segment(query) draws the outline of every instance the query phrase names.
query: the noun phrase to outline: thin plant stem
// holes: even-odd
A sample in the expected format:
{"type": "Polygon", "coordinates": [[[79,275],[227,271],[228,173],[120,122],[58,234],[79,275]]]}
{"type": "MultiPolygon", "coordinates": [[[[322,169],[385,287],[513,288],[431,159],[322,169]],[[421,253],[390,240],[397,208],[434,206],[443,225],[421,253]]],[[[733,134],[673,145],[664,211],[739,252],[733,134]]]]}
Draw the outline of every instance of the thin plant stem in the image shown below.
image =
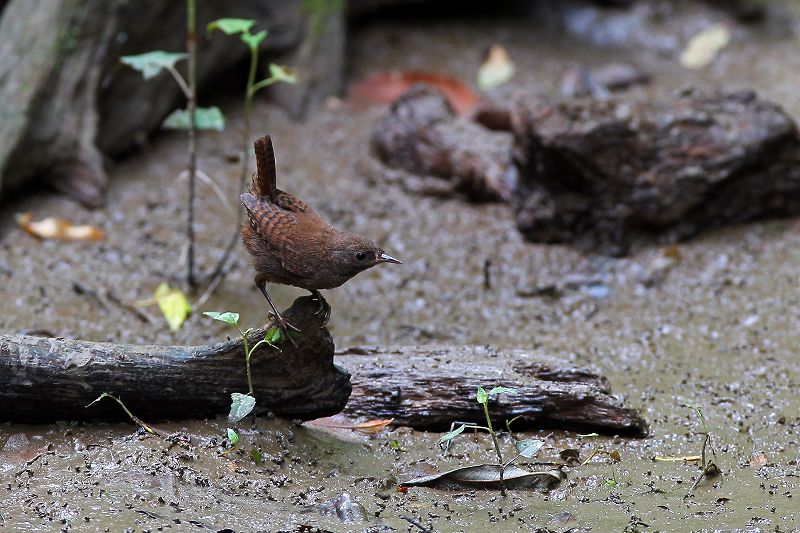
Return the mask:
{"type": "Polygon", "coordinates": [[[184,95],[188,101],[191,94],[191,90],[184,78],[179,72],[173,65],[165,65],[166,70],[171,74],[179,86],[184,95]]]}
{"type": "Polygon", "coordinates": [[[250,357],[251,351],[248,344],[247,333],[243,331],[237,322],[236,326],[243,339],[246,362],[246,368],[249,392],[251,396],[254,396],[254,391],[253,387],[251,370],[250,365],[250,357]]]}
{"type": "Polygon", "coordinates": [[[116,397],[111,394],[104,392],[95,400],[86,406],[87,408],[98,402],[104,398],[110,398],[117,402],[120,406],[133,422],[137,424],[150,434],[164,438],[170,436],[165,432],[147,424],[131,412],[125,405],[120,398],[116,397]]]}
{"type": "MultiPolygon", "coordinates": [[[[258,46],[250,47],[251,57],[245,96],[242,136],[242,149],[240,157],[241,164],[240,171],[239,190],[240,194],[244,192],[249,166],[249,154],[250,118],[253,98],[258,91],[278,81],[273,76],[256,83],[255,78],[257,73],[258,59],[258,46]]],[[[212,273],[209,287],[215,287],[219,284],[219,280],[226,272],[225,267],[232,253],[240,238],[240,230],[238,223],[231,237],[224,252],[212,273]]]]}
{"type": "Polygon", "coordinates": [[[496,454],[497,454],[499,462],[500,472],[499,470],[500,477],[501,495],[505,497],[506,493],[504,482],[504,474],[505,466],[498,440],[494,431],[488,409],[488,398],[487,401],[482,404],[487,423],[488,430],[492,438],[496,454]]]}
{"type": "Polygon", "coordinates": [[[195,243],[194,224],[194,211],[196,184],[197,151],[196,140],[196,98],[197,94],[196,79],[196,17],[195,0],[187,0],[187,24],[186,45],[189,56],[188,61],[188,82],[189,88],[187,100],[187,108],[189,115],[189,193],[187,215],[187,239],[188,243],[187,264],[187,284],[192,288],[197,285],[194,269],[195,252],[194,247],[195,243]]]}

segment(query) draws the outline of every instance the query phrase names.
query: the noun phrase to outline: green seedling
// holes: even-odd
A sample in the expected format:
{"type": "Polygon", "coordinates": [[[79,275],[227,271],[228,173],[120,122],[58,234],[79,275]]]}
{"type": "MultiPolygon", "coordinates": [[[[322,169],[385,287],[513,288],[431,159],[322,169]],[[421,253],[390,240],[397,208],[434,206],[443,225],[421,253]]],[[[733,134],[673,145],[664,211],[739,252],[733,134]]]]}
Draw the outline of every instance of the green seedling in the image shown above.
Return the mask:
{"type": "Polygon", "coordinates": [[[260,340],[251,347],[249,346],[248,335],[252,332],[252,328],[243,331],[239,323],[239,314],[234,312],[204,312],[203,314],[213,319],[226,323],[235,327],[243,340],[245,355],[248,386],[249,394],[231,393],[232,402],[228,421],[238,422],[252,412],[256,403],[253,386],[251,368],[251,356],[261,346],[266,345],[276,349],[275,343],[281,340],[281,330],[274,326],[268,329],[264,338],[260,340]]]}
{"type": "Polygon", "coordinates": [[[701,407],[692,403],[686,403],[680,405],[694,411],[699,416],[703,431],[698,433],[703,436],[703,442],[701,450],[701,464],[702,472],[690,489],[689,494],[693,492],[702,479],[706,478],[710,479],[714,477],[723,475],[720,469],[716,463],[717,459],[712,437],[709,431],[703,411],[701,407]],[[708,451],[713,459],[708,459],[708,451]]]}
{"type": "MultiPolygon", "coordinates": [[[[248,48],[250,52],[250,63],[244,99],[244,110],[240,160],[241,164],[239,186],[239,192],[243,193],[248,174],[250,126],[252,102],[254,97],[260,90],[279,82],[294,84],[297,80],[296,74],[292,69],[272,63],[268,65],[269,76],[256,82],[259,58],[259,46],[267,35],[267,30],[262,30],[254,34],[250,32],[257,21],[248,19],[222,18],[209,23],[207,27],[208,32],[220,31],[228,35],[239,35],[240,39],[248,48]]],[[[221,278],[229,257],[239,240],[239,226],[237,222],[236,229],[229,242],[225,252],[219,261],[211,276],[212,280],[210,287],[216,286],[217,280],[221,278]]]]}
{"type": "MultiPolygon", "coordinates": [[[[516,389],[501,386],[495,387],[487,392],[484,388],[479,386],[476,392],[476,401],[482,406],[487,426],[465,423],[445,434],[439,439],[438,443],[449,445],[450,441],[468,429],[487,431],[491,437],[500,468],[500,477],[501,495],[505,496],[504,473],[505,469],[521,457],[530,458],[534,457],[545,443],[538,440],[528,439],[515,442],[516,454],[510,460],[506,461],[503,456],[496,433],[493,427],[488,406],[490,398],[505,394],[516,394],[516,389]]],[[[510,426],[510,422],[506,422],[506,427],[510,426]]]]}
{"type": "Polygon", "coordinates": [[[580,463],[583,466],[589,463],[597,456],[606,456],[611,459],[611,468],[612,474],[610,478],[605,478],[604,483],[611,488],[616,487],[619,483],[616,476],[616,464],[621,461],[621,453],[617,450],[609,450],[604,447],[597,444],[597,440],[599,437],[599,433],[592,433],[588,434],[579,434],[577,438],[584,439],[595,439],[595,445],[588,457],[580,463]]]}
{"type": "Polygon", "coordinates": [[[260,451],[255,447],[254,446],[251,450],[250,455],[251,458],[256,465],[260,465],[263,461],[263,457],[260,451]]]}
{"type": "Polygon", "coordinates": [[[236,449],[240,440],[239,435],[235,430],[231,428],[227,428],[227,436],[230,445],[229,448],[222,452],[222,455],[226,455],[230,453],[236,449]]]}
{"type": "Polygon", "coordinates": [[[170,436],[165,432],[147,424],[131,412],[120,399],[106,392],[104,392],[96,399],[86,406],[86,408],[90,407],[105,398],[109,398],[118,403],[123,410],[129,417],[132,421],[138,425],[148,433],[152,435],[165,438],[170,436]]]}
{"type": "Polygon", "coordinates": [[[188,175],[189,189],[187,212],[187,283],[191,288],[197,285],[194,269],[194,209],[197,167],[197,153],[196,130],[224,130],[224,118],[218,107],[197,108],[196,64],[197,60],[196,45],[196,0],[187,0],[186,53],[174,53],[162,51],[153,51],[141,54],[120,57],[121,62],[140,72],[146,81],[165,71],[169,72],[179,86],[187,101],[186,110],[177,110],[167,117],[162,124],[163,128],[188,130],[189,158],[187,171],[188,175]],[[184,60],[188,60],[187,78],[182,77],[175,64],[184,60]]]}

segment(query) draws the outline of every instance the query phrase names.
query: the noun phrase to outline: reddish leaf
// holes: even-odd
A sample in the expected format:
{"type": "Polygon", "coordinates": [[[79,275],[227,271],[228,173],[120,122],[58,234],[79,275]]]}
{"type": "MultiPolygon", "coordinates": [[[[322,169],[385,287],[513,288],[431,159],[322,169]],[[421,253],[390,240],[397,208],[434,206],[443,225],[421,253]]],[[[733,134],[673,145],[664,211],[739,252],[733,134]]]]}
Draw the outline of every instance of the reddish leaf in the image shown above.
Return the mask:
{"type": "Polygon", "coordinates": [[[385,104],[392,102],[407,91],[411,86],[417,83],[424,83],[432,86],[442,91],[458,114],[465,115],[471,113],[478,101],[478,97],[471,89],[458,79],[446,75],[420,71],[390,71],[373,74],[352,87],[348,96],[348,101],[354,104],[376,103],[385,104]]]}

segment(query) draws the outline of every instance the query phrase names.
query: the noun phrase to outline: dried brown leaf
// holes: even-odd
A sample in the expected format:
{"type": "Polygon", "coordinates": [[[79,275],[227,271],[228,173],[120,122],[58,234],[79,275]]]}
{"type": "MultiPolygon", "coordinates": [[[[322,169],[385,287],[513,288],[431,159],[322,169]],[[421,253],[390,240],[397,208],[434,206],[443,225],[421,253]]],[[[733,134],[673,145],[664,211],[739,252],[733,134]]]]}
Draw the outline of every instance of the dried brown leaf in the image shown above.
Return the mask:
{"type": "Polygon", "coordinates": [[[43,239],[54,239],[68,241],[96,241],[104,239],[105,236],[103,231],[91,225],[73,225],[73,223],[65,219],[53,217],[47,217],[38,221],[33,221],[33,215],[28,212],[17,215],[16,220],[20,227],[32,236],[43,239]]]}
{"type": "Polygon", "coordinates": [[[370,435],[378,433],[393,422],[394,418],[389,419],[377,419],[355,424],[342,424],[330,421],[332,419],[319,419],[311,422],[309,424],[327,428],[342,429],[353,430],[365,435],[370,435]]]}
{"type": "MultiPolygon", "coordinates": [[[[496,464],[484,464],[458,468],[434,475],[417,478],[401,483],[399,487],[409,487],[418,486],[449,490],[469,490],[478,488],[487,489],[501,489],[500,466],[496,464]]],[[[555,469],[544,472],[530,472],[514,465],[506,466],[503,472],[503,486],[507,489],[527,489],[548,490],[558,485],[566,476],[562,471],[555,469]]]]}

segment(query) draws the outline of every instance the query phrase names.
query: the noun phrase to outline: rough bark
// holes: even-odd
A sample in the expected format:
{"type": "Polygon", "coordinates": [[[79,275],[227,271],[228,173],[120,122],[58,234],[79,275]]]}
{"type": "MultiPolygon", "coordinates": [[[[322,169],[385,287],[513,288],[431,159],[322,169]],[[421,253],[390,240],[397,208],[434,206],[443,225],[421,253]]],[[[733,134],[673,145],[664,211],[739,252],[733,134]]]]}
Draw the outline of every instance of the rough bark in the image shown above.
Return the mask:
{"type": "MultiPolygon", "coordinates": [[[[208,346],[190,347],[140,346],[4,335],[0,337],[0,380],[4,385],[0,391],[0,419],[24,422],[50,422],[58,420],[96,419],[119,419],[122,414],[114,402],[101,402],[89,408],[84,408],[104,391],[117,395],[133,413],[146,420],[200,418],[224,414],[229,410],[232,392],[247,393],[247,381],[243,345],[240,339],[208,346]]],[[[303,330],[296,338],[297,348],[287,341],[281,343],[280,352],[268,347],[258,348],[251,360],[257,413],[271,412],[288,418],[311,419],[341,412],[351,391],[348,372],[333,365],[333,339],[324,326],[322,314],[315,314],[319,302],[303,296],[283,314],[286,319],[303,330]]],[[[265,328],[250,334],[251,343],[264,337],[265,328]]]]}
{"type": "Polygon", "coordinates": [[[46,181],[88,205],[96,206],[102,203],[106,182],[101,155],[94,144],[97,127],[95,96],[108,46],[117,26],[117,2],[102,0],[21,0],[9,2],[0,21],[0,165],[0,190],[6,190],[17,187],[34,176],[46,176],[46,181]]]}
{"type": "MultiPolygon", "coordinates": [[[[307,420],[341,412],[372,418],[395,418],[396,422],[417,428],[444,429],[455,420],[480,420],[481,412],[473,398],[477,387],[495,382],[518,387],[520,393],[491,405],[498,422],[523,414],[524,418],[514,427],[541,425],[640,436],[647,434],[647,425],[640,415],[609,395],[607,380],[590,371],[523,352],[501,352],[484,347],[353,348],[338,355],[338,363],[352,367],[356,373],[352,388],[348,372],[333,364],[334,344],[315,299],[302,296],[283,315],[302,332],[296,335],[297,348],[287,341],[280,344],[280,352],[268,347],[260,348],[251,359],[257,413],[271,412],[283,417],[307,420]]],[[[227,414],[231,393],[248,391],[242,342],[238,340],[202,347],[133,346],[4,334],[0,341],[0,420],[23,422],[48,422],[67,419],[109,420],[125,417],[113,401],[84,407],[105,391],[119,396],[132,412],[146,420],[198,418],[227,414]]],[[[264,337],[264,328],[250,335],[250,343],[264,337]]]]}
{"type": "Polygon", "coordinates": [[[461,193],[474,200],[510,200],[513,187],[513,169],[510,158],[511,139],[507,134],[492,132],[463,118],[458,118],[442,92],[424,85],[416,85],[395,101],[388,112],[377,123],[372,132],[371,143],[375,154],[388,166],[402,169],[415,174],[434,176],[448,180],[451,193],[461,193]]]}
{"type": "Polygon", "coordinates": [[[582,248],[620,256],[637,242],[671,243],[694,235],[706,228],[767,217],[800,214],[800,165],[798,132],[791,118],[777,105],[758,99],[753,93],[701,94],[688,92],[671,101],[577,101],[524,109],[514,117],[515,140],[514,159],[520,175],[515,200],[518,227],[529,239],[541,242],[573,242],[582,248]]]}
{"type": "Polygon", "coordinates": [[[607,379],[588,369],[575,367],[563,361],[522,351],[500,351],[486,346],[378,347],[352,347],[337,355],[337,362],[352,371],[353,392],[345,411],[349,414],[371,418],[395,418],[396,423],[420,429],[447,429],[453,421],[481,421],[484,416],[481,406],[474,400],[477,386],[491,387],[499,384],[517,389],[517,394],[503,396],[492,402],[490,411],[498,427],[504,427],[505,421],[520,416],[514,427],[549,427],[637,436],[647,436],[648,424],[636,410],[625,407],[622,401],[612,396],[607,379]]]}

